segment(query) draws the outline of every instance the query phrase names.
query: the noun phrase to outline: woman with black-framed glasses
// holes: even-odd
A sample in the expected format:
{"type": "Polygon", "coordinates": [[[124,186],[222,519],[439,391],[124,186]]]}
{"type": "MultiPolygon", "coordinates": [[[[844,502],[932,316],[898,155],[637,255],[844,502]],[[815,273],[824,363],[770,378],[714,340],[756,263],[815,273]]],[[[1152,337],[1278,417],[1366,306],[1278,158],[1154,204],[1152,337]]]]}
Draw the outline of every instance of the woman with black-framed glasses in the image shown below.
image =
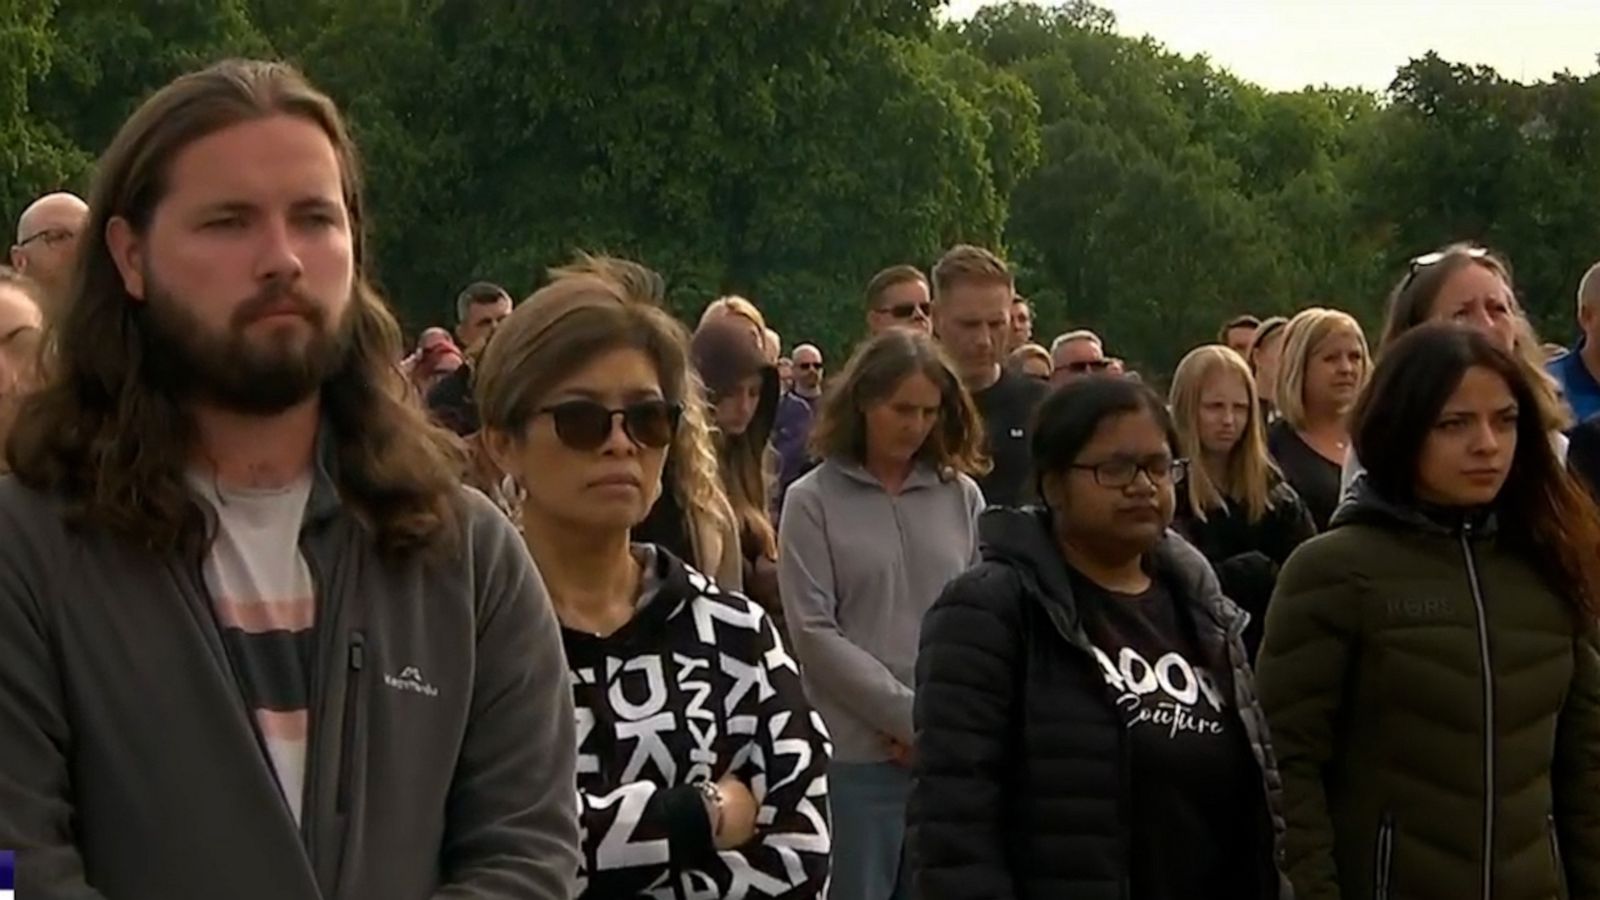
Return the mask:
{"type": "Polygon", "coordinates": [[[794,664],[769,616],[745,597],[725,592],[662,546],[633,543],[630,535],[659,497],[669,450],[688,466],[706,448],[706,417],[688,361],[687,334],[658,304],[659,278],[631,263],[585,258],[518,307],[498,330],[475,374],[489,452],[523,485],[522,531],[560,619],[578,717],[578,783],[583,831],[582,898],[676,895],[707,897],[813,897],[826,881],[830,839],[825,772],[830,753],[823,726],[808,705],[794,664]]]}
{"type": "Polygon", "coordinates": [[[1093,376],[1062,386],[1041,407],[1032,444],[1043,508],[987,510],[980,522],[983,562],[950,585],[924,620],[917,670],[915,780],[908,817],[915,893],[930,898],[1124,897],[1133,900],[1260,900],[1287,896],[1287,884],[1275,868],[1276,776],[1241,637],[1246,618],[1222,594],[1212,569],[1195,549],[1168,530],[1185,466],[1165,404],[1149,388],[1125,378],[1093,376]]]}

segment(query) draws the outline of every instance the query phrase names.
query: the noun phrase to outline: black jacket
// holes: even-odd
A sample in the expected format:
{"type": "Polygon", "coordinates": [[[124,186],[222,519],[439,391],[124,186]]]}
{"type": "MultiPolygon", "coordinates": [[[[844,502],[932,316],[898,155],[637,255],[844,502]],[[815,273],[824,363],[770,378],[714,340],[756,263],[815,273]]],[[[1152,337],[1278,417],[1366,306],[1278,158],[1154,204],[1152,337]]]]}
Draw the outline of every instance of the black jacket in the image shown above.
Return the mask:
{"type": "Polygon", "coordinates": [[[1213,565],[1225,595],[1251,616],[1243,637],[1249,657],[1253,661],[1261,643],[1267,607],[1280,569],[1297,546],[1316,535],[1316,528],[1307,507],[1291,486],[1281,480],[1273,486],[1268,499],[1269,507],[1259,522],[1250,522],[1244,509],[1236,505],[1209,511],[1203,522],[1192,514],[1186,487],[1179,485],[1174,529],[1191,542],[1213,565]]]}
{"type": "Polygon", "coordinates": [[[599,900],[648,896],[774,898],[818,898],[828,875],[830,843],[825,772],[832,752],[822,722],[807,703],[797,670],[770,619],[744,596],[725,592],[662,548],[652,548],[639,611],[624,627],[605,637],[563,628],[578,725],[577,783],[584,844],[579,896],[599,900]],[[732,773],[749,785],[762,810],[755,840],[733,852],[716,853],[698,785],[732,773]]]}
{"type": "MultiPolygon", "coordinates": [[[[1130,829],[1124,725],[1099,672],[1073,600],[1069,572],[1051,536],[1047,513],[1036,509],[990,509],[980,522],[984,561],[952,583],[924,620],[917,670],[915,781],[907,813],[915,895],[938,900],[1058,900],[1120,900],[1128,895],[1130,870],[1140,862],[1129,858],[1130,829]]],[[[1232,697],[1262,774],[1260,870],[1263,896],[1290,896],[1273,860],[1281,824],[1278,774],[1239,635],[1247,618],[1223,597],[1211,569],[1193,547],[1171,534],[1154,551],[1155,574],[1192,613],[1202,648],[1217,673],[1230,673],[1232,697]]]]}

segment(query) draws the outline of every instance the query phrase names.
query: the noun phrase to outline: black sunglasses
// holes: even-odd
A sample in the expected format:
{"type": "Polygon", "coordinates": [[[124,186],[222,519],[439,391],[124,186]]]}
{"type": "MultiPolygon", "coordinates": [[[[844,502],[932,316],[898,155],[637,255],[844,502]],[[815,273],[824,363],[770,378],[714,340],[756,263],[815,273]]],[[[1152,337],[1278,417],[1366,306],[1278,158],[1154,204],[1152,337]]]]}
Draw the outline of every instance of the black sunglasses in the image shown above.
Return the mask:
{"type": "Polygon", "coordinates": [[[895,319],[904,320],[910,319],[919,312],[925,317],[931,317],[932,302],[923,302],[919,303],[902,303],[883,309],[895,319]]]}
{"type": "Polygon", "coordinates": [[[796,363],[795,367],[802,370],[820,370],[823,366],[823,364],[819,362],[805,362],[801,363],[796,363]]]}
{"type": "Polygon", "coordinates": [[[624,433],[639,447],[660,449],[669,445],[674,437],[682,412],[681,405],[662,400],[647,400],[635,402],[619,409],[611,409],[593,400],[575,399],[540,409],[539,414],[550,414],[557,436],[569,448],[580,451],[591,451],[603,446],[611,434],[616,417],[621,416],[624,433]]]}
{"type": "Polygon", "coordinates": [[[1490,252],[1487,248],[1474,246],[1447,251],[1435,251],[1415,257],[1409,261],[1407,274],[1399,290],[1404,291],[1415,279],[1421,271],[1437,264],[1452,256],[1464,256],[1473,260],[1482,260],[1489,257],[1490,252]]]}
{"type": "Polygon", "coordinates": [[[1111,364],[1110,360],[1102,359],[1101,360],[1081,361],[1074,362],[1055,367],[1054,371],[1068,371],[1078,374],[1093,372],[1103,372],[1110,368],[1111,364]]]}

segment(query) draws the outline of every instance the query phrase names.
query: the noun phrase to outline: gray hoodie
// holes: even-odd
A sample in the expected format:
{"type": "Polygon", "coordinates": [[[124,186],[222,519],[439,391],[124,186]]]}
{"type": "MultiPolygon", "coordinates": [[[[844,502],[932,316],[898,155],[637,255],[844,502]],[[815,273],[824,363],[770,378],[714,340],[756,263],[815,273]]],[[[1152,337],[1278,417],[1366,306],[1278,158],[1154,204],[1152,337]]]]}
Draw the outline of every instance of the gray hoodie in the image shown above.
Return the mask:
{"type": "Polygon", "coordinates": [[[512,526],[480,493],[462,494],[460,548],[439,560],[395,559],[378,554],[370,530],[339,501],[335,478],[319,467],[299,540],[315,582],[318,625],[303,649],[310,661],[310,727],[302,827],[297,828],[246,708],[207,596],[199,557],[157,556],[109,533],[65,523],[63,501],[0,478],[0,847],[17,850],[17,893],[36,900],[444,900],[567,900],[575,888],[578,840],[575,715],[557,623],[543,586],[512,526]]]}
{"type": "Polygon", "coordinates": [[[892,495],[857,463],[831,458],[792,484],[787,494],[780,526],[779,585],[795,656],[799,659],[807,694],[826,722],[835,744],[835,761],[860,763],[888,760],[885,735],[907,744],[913,740],[912,710],[915,667],[922,617],[950,581],[978,560],[977,522],[985,501],[975,481],[961,474],[946,482],[929,466],[918,464],[898,495],[892,495]]]}

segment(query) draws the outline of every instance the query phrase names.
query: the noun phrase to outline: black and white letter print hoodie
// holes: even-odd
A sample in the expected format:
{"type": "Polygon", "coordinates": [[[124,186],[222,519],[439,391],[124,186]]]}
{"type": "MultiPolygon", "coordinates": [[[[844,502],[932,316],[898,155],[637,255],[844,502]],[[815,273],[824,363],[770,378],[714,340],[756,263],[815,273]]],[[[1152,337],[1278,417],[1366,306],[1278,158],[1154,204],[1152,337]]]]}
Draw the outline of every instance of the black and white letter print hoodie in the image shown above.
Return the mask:
{"type": "Polygon", "coordinates": [[[646,570],[639,608],[631,622],[606,638],[563,628],[576,709],[583,859],[579,888],[583,898],[808,898],[820,896],[828,874],[830,836],[825,774],[832,749],[823,723],[805,699],[796,666],[764,611],[741,595],[724,592],[668,552],[650,545],[635,545],[646,570]],[[749,787],[759,806],[755,840],[734,851],[716,851],[698,785],[732,772],[749,787]]]}

